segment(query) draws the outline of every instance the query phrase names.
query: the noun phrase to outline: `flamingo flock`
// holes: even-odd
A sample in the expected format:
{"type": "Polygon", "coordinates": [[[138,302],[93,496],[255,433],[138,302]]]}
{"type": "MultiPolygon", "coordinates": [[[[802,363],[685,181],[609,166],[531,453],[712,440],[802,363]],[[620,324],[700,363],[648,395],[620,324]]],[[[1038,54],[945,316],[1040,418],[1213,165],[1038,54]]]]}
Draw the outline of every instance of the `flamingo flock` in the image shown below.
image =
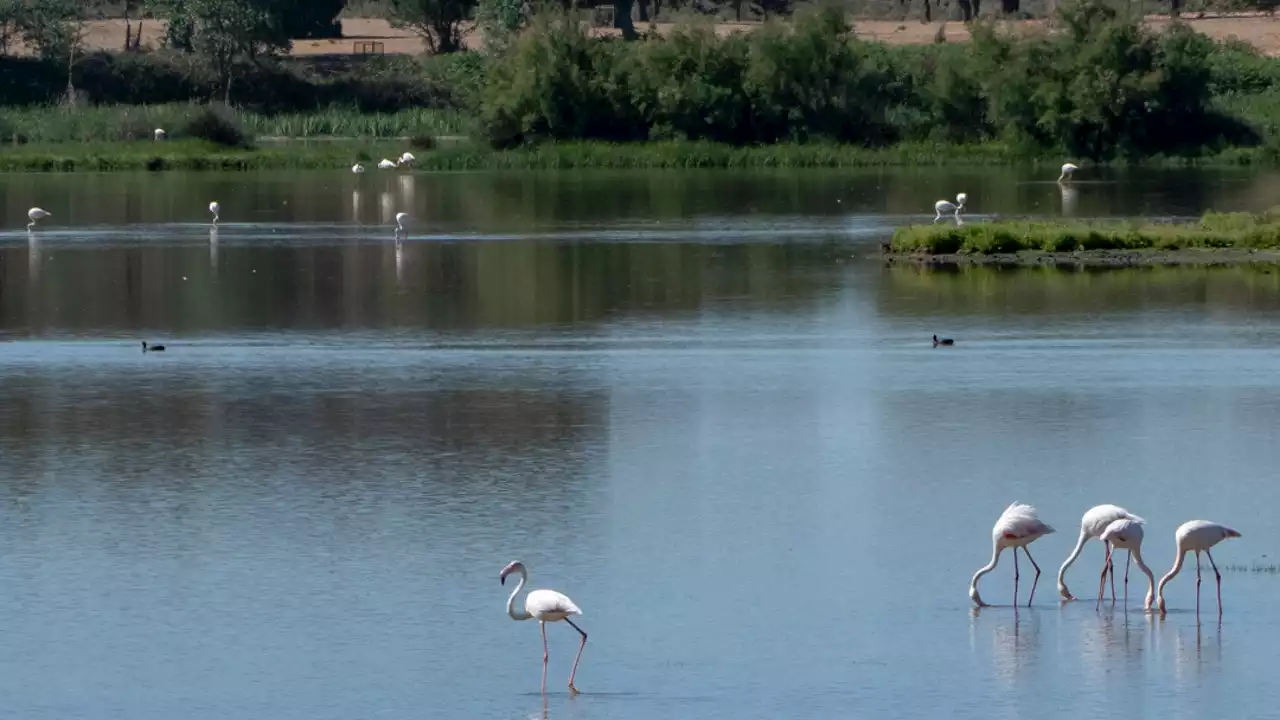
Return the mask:
{"type": "MultiPolygon", "coordinates": [[[[1167,612],[1164,596],[1165,586],[1181,571],[1187,552],[1196,553],[1197,589],[1196,612],[1200,611],[1201,552],[1208,558],[1216,578],[1219,617],[1222,613],[1221,575],[1210,552],[1221,540],[1242,537],[1236,529],[1205,520],[1195,520],[1184,523],[1175,530],[1176,552],[1173,567],[1156,583],[1141,554],[1145,520],[1118,505],[1102,504],[1089,509],[1082,518],[1080,532],[1076,545],[1059,570],[1057,582],[1059,593],[1064,600],[1076,600],[1066,585],[1066,572],[1090,539],[1097,538],[1103,542],[1105,555],[1095,607],[1100,607],[1109,573],[1111,580],[1111,600],[1115,601],[1113,553],[1116,549],[1126,550],[1128,554],[1124,583],[1127,603],[1128,569],[1130,560],[1147,576],[1149,584],[1144,606],[1147,611],[1158,609],[1162,614],[1167,612]]],[[[979,595],[978,584],[982,576],[994,570],[1004,549],[1012,547],[1014,555],[1014,607],[1018,605],[1019,572],[1016,552],[1021,549],[1036,571],[1026,606],[1031,605],[1040,571],[1027,548],[1032,542],[1056,531],[1041,520],[1036,509],[1024,503],[1014,502],[1004,510],[993,527],[993,554],[990,562],[974,574],[969,591],[970,597],[979,607],[988,606],[979,595]]]]}

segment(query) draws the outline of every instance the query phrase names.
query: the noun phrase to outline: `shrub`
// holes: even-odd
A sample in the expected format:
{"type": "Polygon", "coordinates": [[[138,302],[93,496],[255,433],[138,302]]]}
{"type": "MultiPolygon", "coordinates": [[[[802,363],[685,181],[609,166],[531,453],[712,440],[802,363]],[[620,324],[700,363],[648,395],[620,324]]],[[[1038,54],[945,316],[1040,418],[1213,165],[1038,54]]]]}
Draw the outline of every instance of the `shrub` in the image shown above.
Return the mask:
{"type": "Polygon", "coordinates": [[[252,138],[247,134],[230,108],[217,102],[211,103],[195,113],[181,130],[181,135],[206,140],[220,146],[232,148],[248,148],[253,146],[252,138]]]}

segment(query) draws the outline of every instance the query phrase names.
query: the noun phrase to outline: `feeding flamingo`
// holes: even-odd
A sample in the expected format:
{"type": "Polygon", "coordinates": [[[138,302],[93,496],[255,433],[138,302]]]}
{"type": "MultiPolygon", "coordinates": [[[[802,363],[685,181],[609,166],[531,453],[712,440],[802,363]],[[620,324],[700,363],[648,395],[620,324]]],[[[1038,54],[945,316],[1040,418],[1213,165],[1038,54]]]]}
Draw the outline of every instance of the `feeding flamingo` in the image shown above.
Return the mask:
{"type": "Polygon", "coordinates": [[[392,169],[396,168],[400,164],[399,160],[393,162],[393,161],[384,158],[379,162],[377,167],[380,169],[392,169]]]}
{"type": "Polygon", "coordinates": [[[1060,176],[1057,181],[1061,183],[1065,180],[1070,181],[1072,174],[1079,169],[1075,164],[1069,162],[1062,165],[1060,176]]]}
{"type": "Polygon", "coordinates": [[[980,607],[988,605],[981,600],[978,589],[978,582],[983,575],[993,570],[997,565],[1000,554],[1007,546],[1013,548],[1015,565],[1014,604],[1016,608],[1019,577],[1017,561],[1017,551],[1020,547],[1034,566],[1036,573],[1028,603],[1028,608],[1031,604],[1040,572],[1039,568],[1027,549],[1027,545],[1040,537],[1055,532],[1054,528],[1044,523],[1039,519],[1036,509],[1030,505],[1014,502],[1002,513],[992,529],[993,543],[993,554],[989,564],[978,570],[973,577],[969,592],[971,599],[980,607]]]}
{"type": "Polygon", "coordinates": [[[52,214],[38,207],[31,207],[28,212],[28,216],[30,221],[27,227],[29,231],[33,229],[38,220],[51,216],[52,214]]]}
{"type": "Polygon", "coordinates": [[[943,213],[953,213],[958,223],[960,212],[967,199],[966,193],[959,193],[956,197],[957,205],[945,200],[940,200],[935,203],[935,208],[936,212],[935,223],[942,218],[943,213]]]}
{"type": "Polygon", "coordinates": [[[352,166],[351,171],[356,174],[360,174],[365,172],[365,168],[363,164],[357,163],[352,166]]]}
{"type": "Polygon", "coordinates": [[[575,603],[562,593],[546,589],[532,590],[525,599],[525,609],[522,613],[515,610],[515,599],[527,583],[528,573],[523,563],[519,561],[513,561],[503,568],[500,574],[500,582],[505,585],[505,578],[509,575],[518,572],[521,579],[509,597],[507,605],[507,613],[513,620],[520,621],[530,619],[538,619],[544,647],[542,678],[542,694],[546,694],[546,677],[549,654],[547,644],[546,623],[564,620],[581,635],[581,643],[570,674],[568,685],[571,694],[578,694],[574,681],[578,665],[587,640],[587,633],[569,619],[570,615],[582,615],[581,611],[575,603]]]}
{"type": "MultiPolygon", "coordinates": [[[[1143,523],[1143,519],[1121,507],[1110,504],[1100,504],[1086,511],[1082,518],[1079,538],[1075,547],[1060,569],[1057,580],[1058,591],[1062,598],[1069,600],[1076,599],[1069,591],[1065,582],[1065,575],[1069,567],[1077,559],[1088,539],[1099,537],[1113,521],[1125,518],[1143,523]]],[[[1115,599],[1113,580],[1112,599],[1115,599]]],[[[1104,573],[1106,568],[1104,563],[1104,573]]]]}
{"type": "Polygon", "coordinates": [[[213,225],[216,226],[219,220],[220,206],[218,202],[214,201],[209,203],[208,209],[213,215],[213,225]]]}
{"type": "Polygon", "coordinates": [[[1095,607],[1100,607],[1105,583],[1105,574],[1109,568],[1112,575],[1112,585],[1114,589],[1114,569],[1112,563],[1112,554],[1115,549],[1124,549],[1128,551],[1124,581],[1124,598],[1127,606],[1127,594],[1129,567],[1130,560],[1136,563],[1141,571],[1149,578],[1148,592],[1144,602],[1144,609],[1150,610],[1154,600],[1154,575],[1142,559],[1141,548],[1144,537],[1144,519],[1133,517],[1122,517],[1109,524],[1099,537],[1107,548],[1107,555],[1102,578],[1100,582],[1097,601],[1095,607]]]}
{"type": "Polygon", "coordinates": [[[1187,551],[1196,552],[1196,567],[1197,573],[1196,612],[1199,613],[1201,576],[1200,557],[1201,552],[1208,556],[1214,571],[1217,582],[1217,592],[1219,615],[1222,615],[1221,586],[1221,576],[1209,550],[1224,539],[1242,537],[1238,531],[1219,524],[1203,520],[1193,520],[1185,523],[1178,527],[1175,533],[1176,547],[1176,556],[1174,564],[1168,573],[1162,577],[1158,585],[1158,607],[1161,613],[1167,612],[1163,593],[1165,585],[1181,570],[1187,551]]]}
{"type": "Polygon", "coordinates": [[[410,216],[406,213],[400,212],[395,215],[396,225],[397,225],[396,232],[397,236],[401,232],[405,231],[404,222],[410,219],[410,216]]]}

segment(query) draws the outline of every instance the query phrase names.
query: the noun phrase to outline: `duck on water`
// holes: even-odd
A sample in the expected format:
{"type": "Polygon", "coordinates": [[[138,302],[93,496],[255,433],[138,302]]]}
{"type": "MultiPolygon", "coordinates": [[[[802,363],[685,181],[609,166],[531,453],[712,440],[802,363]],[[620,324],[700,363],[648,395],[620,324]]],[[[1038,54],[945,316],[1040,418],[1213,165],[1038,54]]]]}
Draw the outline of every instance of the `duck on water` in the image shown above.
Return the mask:
{"type": "Polygon", "coordinates": [[[142,348],[143,352],[156,352],[165,351],[165,345],[149,345],[146,341],[142,341],[142,348]]]}

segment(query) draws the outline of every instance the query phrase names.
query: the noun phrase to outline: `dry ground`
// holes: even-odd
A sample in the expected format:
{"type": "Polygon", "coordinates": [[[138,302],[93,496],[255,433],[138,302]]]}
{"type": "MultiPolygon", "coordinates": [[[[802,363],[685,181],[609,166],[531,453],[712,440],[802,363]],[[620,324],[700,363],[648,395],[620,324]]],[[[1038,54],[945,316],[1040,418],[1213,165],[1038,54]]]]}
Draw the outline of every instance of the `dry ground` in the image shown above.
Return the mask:
{"type": "MultiPolygon", "coordinates": [[[[339,40],[302,40],[294,43],[293,55],[348,54],[356,51],[356,45],[363,41],[381,42],[380,51],[390,54],[416,54],[424,51],[423,43],[408,31],[393,29],[384,19],[348,18],[343,20],[344,38],[339,40]]],[[[1188,23],[1196,30],[1216,39],[1237,38],[1253,45],[1269,56],[1280,57],[1280,19],[1263,15],[1187,18],[1188,23]]],[[[956,22],[925,24],[915,20],[904,21],[864,20],[855,22],[855,32],[862,38],[896,44],[917,44],[933,42],[940,25],[944,25],[947,41],[965,41],[969,35],[963,24],[956,22]]],[[[123,46],[125,34],[124,23],[115,19],[86,23],[86,44],[93,49],[118,49],[123,46]]],[[[164,30],[164,20],[147,20],[143,26],[143,44],[158,48],[164,30]]],[[[758,23],[723,23],[715,26],[718,33],[725,34],[759,27],[758,23]]],[[[1169,24],[1168,17],[1148,17],[1149,24],[1158,27],[1169,24]]],[[[480,37],[468,32],[466,42],[472,48],[480,45],[480,37]]],[[[1040,25],[1041,21],[1018,21],[1012,24],[1030,29],[1040,25]]],[[[661,22],[656,29],[661,33],[669,32],[675,25],[661,22]]],[[[644,31],[646,24],[637,27],[644,31]]],[[[602,34],[612,31],[598,30],[602,34]]]]}

